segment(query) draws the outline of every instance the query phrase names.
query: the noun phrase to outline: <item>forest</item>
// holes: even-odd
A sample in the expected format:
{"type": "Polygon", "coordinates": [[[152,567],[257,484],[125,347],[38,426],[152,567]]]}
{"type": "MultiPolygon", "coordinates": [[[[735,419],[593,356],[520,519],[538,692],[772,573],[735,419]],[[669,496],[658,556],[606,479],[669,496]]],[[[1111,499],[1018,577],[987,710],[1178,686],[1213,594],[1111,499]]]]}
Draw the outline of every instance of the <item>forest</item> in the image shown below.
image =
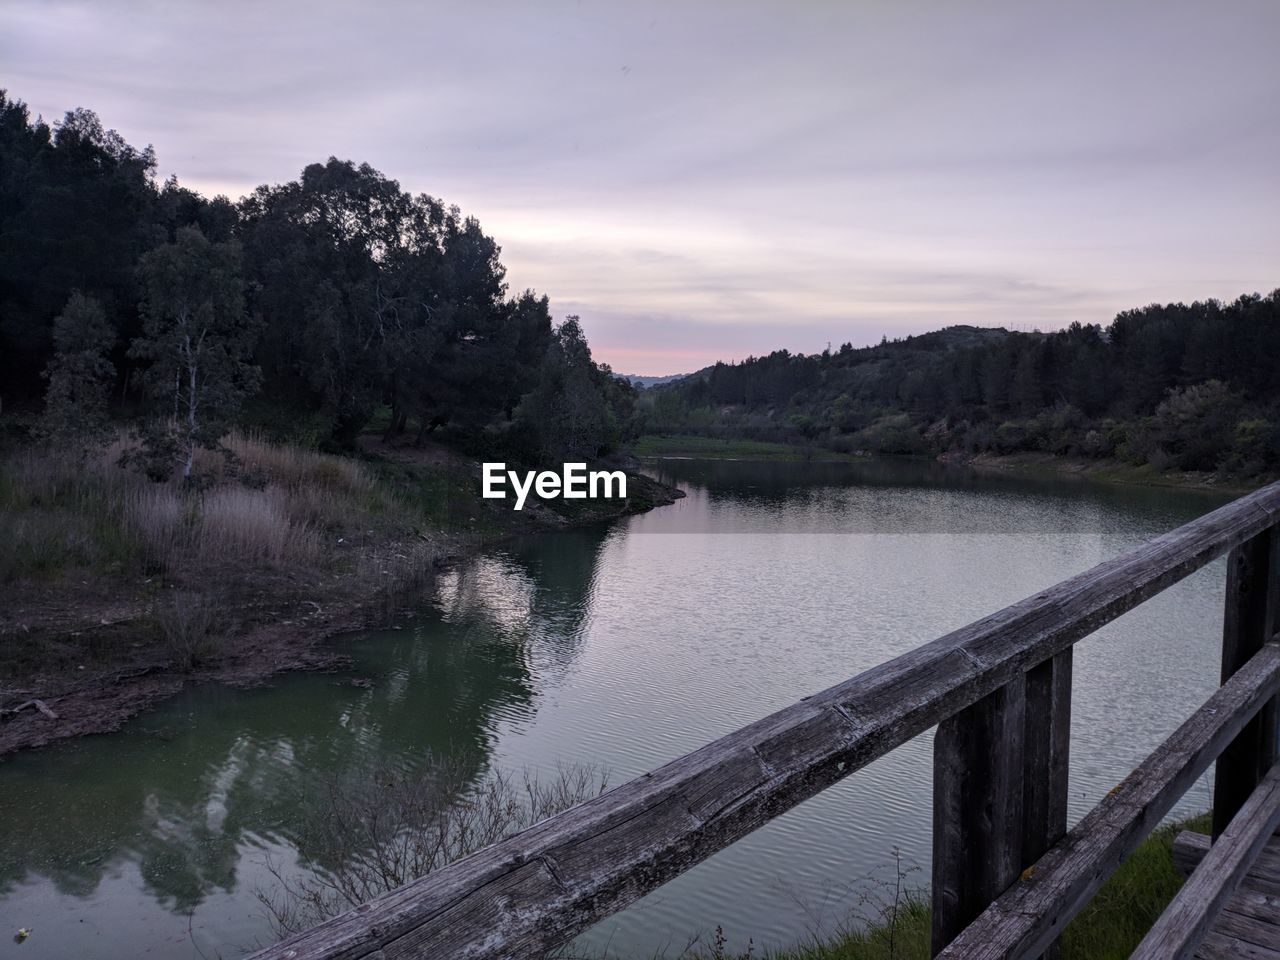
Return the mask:
{"type": "Polygon", "coordinates": [[[553,324],[546,295],[509,292],[498,245],[473,218],[429,195],[412,195],[366,164],[334,159],[307,166],[296,181],[259,187],[238,203],[185,189],[173,178],[157,183],[155,151],[133,147],[89,110],[76,109],[53,125],[32,118],[25,104],[0,91],[0,426],[10,441],[39,438],[66,450],[93,451],[127,430],[136,440],[125,456],[153,478],[191,477],[198,449],[216,449],[232,427],[325,452],[350,451],[362,433],[376,428],[386,439],[439,437],[465,452],[532,464],[597,457],[613,450],[636,432],[635,389],[594,360],[576,316],[553,324]]]}
{"type": "Polygon", "coordinates": [[[413,195],[370,166],[332,158],[306,167],[296,181],[259,187],[237,203],[157,180],[155,152],[133,147],[86,109],[73,110],[53,126],[31,116],[25,104],[0,92],[0,432],[9,440],[45,439],[63,451],[92,451],[130,433],[125,459],[155,479],[192,476],[198,449],[217,449],[231,428],[324,452],[351,452],[362,434],[375,431],[388,441],[442,440],[469,455],[535,465],[608,455],[644,432],[777,441],[892,455],[1035,452],[1253,477],[1280,467],[1280,293],[1128,309],[1107,324],[1079,324],[1048,334],[959,326],[857,349],[850,343],[809,356],[781,350],[737,363],[719,363],[684,379],[638,388],[594,360],[577,317],[553,323],[546,295],[509,292],[498,245],[473,218],[427,194],[413,195]]]}
{"type": "Polygon", "coordinates": [[[719,363],[677,382],[653,389],[645,399],[651,432],[812,444],[838,451],[902,455],[1039,453],[1093,459],[1114,459],[1159,470],[1208,471],[1249,479],[1280,470],[1280,290],[1265,296],[1249,293],[1230,303],[1215,301],[1152,305],[1119,313],[1108,325],[1075,323],[1063,330],[1046,333],[957,326],[859,349],[850,344],[809,355],[778,351],[738,363],[719,363]]]}

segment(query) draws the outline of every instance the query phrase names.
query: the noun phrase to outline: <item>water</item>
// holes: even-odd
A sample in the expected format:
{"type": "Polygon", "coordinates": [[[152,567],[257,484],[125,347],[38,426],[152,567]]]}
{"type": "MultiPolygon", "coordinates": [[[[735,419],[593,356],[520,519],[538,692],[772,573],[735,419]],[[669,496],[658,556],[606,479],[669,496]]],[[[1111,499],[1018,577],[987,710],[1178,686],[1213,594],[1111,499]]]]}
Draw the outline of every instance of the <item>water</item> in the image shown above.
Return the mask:
{"type": "MultiPolygon", "coordinates": [[[[803,697],[1064,578],[1207,511],[1223,500],[1200,493],[981,476],[926,463],[774,464],[672,461],[657,471],[689,492],[682,502],[610,526],[540,537],[494,549],[443,578],[429,606],[404,629],[377,631],[343,641],[356,663],[348,673],[286,675],[265,689],[193,688],[117,732],[12,757],[0,764],[0,958],[236,957],[272,938],[255,891],[271,889],[273,869],[295,877],[323,867],[305,841],[307,826],[330,778],[363,776],[370,759],[410,767],[428,754],[457,756],[469,770],[550,771],[567,761],[605,764],[616,784],[803,697]],[[20,925],[35,931],[21,946],[9,938],[20,925]]],[[[878,881],[892,880],[895,847],[911,884],[925,884],[929,857],[930,737],[925,734],[744,840],[583,936],[586,951],[638,957],[679,949],[720,924],[733,946],[785,944],[847,922],[878,881]]],[[[1070,811],[1077,819],[1213,690],[1219,654],[1223,569],[1219,561],[1076,647],[1070,811]]],[[[1180,814],[1206,809],[1209,789],[1202,780],[1180,804],[1180,814]]]]}

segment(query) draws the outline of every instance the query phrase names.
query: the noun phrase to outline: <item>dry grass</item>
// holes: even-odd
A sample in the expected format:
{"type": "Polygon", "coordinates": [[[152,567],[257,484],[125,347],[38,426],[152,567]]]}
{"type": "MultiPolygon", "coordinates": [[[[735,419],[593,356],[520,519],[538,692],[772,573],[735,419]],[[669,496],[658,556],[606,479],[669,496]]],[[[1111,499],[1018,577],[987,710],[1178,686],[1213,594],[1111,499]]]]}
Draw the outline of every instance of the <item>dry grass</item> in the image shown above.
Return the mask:
{"type": "MultiPolygon", "coordinates": [[[[119,462],[132,443],[124,436],[92,457],[70,456],[50,447],[27,447],[0,458],[0,592],[9,583],[33,597],[51,597],[72,616],[96,616],[92,610],[74,611],[80,581],[107,584],[122,608],[149,612],[141,636],[152,636],[174,665],[189,670],[220,655],[235,626],[214,621],[225,610],[244,610],[247,618],[270,616],[274,603],[291,601],[301,589],[311,593],[318,584],[395,608],[433,573],[440,538],[424,533],[423,526],[434,532],[437,490],[359,462],[273,444],[235,433],[225,440],[232,456],[202,450],[198,457],[194,484],[175,476],[159,484],[119,462]]],[[[0,649],[0,660],[9,660],[13,650],[0,649]]]]}
{"type": "Polygon", "coordinates": [[[117,464],[130,442],[123,436],[86,463],[50,449],[23,451],[0,464],[0,580],[52,574],[71,568],[135,565],[145,572],[193,573],[219,566],[310,568],[325,565],[327,544],[384,499],[370,471],[357,462],[232,434],[225,442],[232,456],[202,450],[197,459],[200,490],[185,488],[177,477],[159,485],[117,464]]]}
{"type": "Polygon", "coordinates": [[[220,561],[253,562],[314,566],[323,552],[320,537],[306,520],[299,521],[290,516],[290,495],[279,486],[256,490],[240,486],[214,488],[203,497],[192,541],[194,552],[204,558],[220,561]]]}
{"type": "Polygon", "coordinates": [[[361,554],[356,566],[357,575],[362,579],[383,584],[385,589],[395,591],[414,590],[423,586],[433,575],[434,568],[442,553],[439,543],[428,539],[422,539],[417,541],[400,543],[390,550],[371,550],[361,554]]]}
{"type": "Polygon", "coordinates": [[[288,489],[332,490],[352,494],[370,493],[375,486],[373,477],[363,465],[356,461],[294,447],[274,444],[255,436],[232,432],[222,441],[231,458],[219,452],[202,450],[197,452],[196,471],[203,476],[222,480],[234,473],[253,485],[273,484],[288,489]]]}
{"type": "Polygon", "coordinates": [[[65,558],[73,558],[81,564],[91,564],[100,559],[91,524],[86,522],[84,518],[45,510],[35,509],[19,513],[0,510],[0,582],[9,581],[25,574],[38,576],[53,573],[65,566],[65,558]]]}
{"type": "Polygon", "coordinates": [[[192,506],[172,485],[161,485],[148,483],[130,485],[121,498],[121,522],[124,529],[138,544],[147,567],[164,570],[176,567],[185,553],[190,536],[187,520],[192,506]]]}

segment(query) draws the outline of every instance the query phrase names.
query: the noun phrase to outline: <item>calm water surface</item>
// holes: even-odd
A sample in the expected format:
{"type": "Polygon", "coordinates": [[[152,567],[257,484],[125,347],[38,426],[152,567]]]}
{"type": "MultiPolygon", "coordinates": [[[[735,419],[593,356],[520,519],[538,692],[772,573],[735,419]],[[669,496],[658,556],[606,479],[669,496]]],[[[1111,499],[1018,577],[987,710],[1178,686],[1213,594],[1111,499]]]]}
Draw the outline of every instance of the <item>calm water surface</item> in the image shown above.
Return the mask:
{"type": "MultiPolygon", "coordinates": [[[[304,840],[322,783],[335,776],[359,776],[371,759],[412,766],[429,753],[460,755],[476,771],[551,771],[564,762],[603,763],[615,784],[1185,522],[1224,500],[1198,493],[980,476],[930,464],[769,464],[670,461],[657,471],[689,494],[675,505],[599,529],[545,536],[493,550],[444,577],[426,610],[402,629],[367,633],[343,642],[356,664],[346,675],[288,675],[257,691],[195,687],[117,732],[10,758],[0,764],[0,958],[236,957],[271,937],[255,892],[271,886],[267,864],[291,874],[324,868],[304,840]],[[22,946],[9,939],[20,925],[36,931],[22,946]]],[[[597,927],[579,945],[589,952],[637,958],[679,949],[720,924],[734,946],[783,944],[846,923],[875,878],[889,879],[895,847],[918,885],[928,878],[931,735],[918,738],[597,927]]],[[[1077,819],[1211,692],[1217,669],[1223,569],[1219,561],[1076,647],[1070,814],[1077,819]]],[[[1181,814],[1206,808],[1210,797],[1203,781],[1183,800],[1181,814]]]]}

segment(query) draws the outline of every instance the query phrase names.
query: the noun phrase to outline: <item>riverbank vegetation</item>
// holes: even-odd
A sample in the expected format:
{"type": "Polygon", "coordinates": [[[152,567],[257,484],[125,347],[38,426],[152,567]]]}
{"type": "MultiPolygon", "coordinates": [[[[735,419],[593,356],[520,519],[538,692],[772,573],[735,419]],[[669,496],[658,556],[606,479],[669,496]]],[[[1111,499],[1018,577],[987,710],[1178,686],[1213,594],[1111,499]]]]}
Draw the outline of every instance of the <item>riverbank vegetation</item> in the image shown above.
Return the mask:
{"type": "MultiPolygon", "coordinates": [[[[1125,960],[1185,882],[1172,863],[1171,848],[1179,830],[1209,831],[1208,814],[1187,821],[1161,826],[1139,846],[1103,886],[1088,905],[1068,926],[1062,938],[1061,960],[1125,960]]],[[[730,952],[723,944],[723,930],[712,936],[709,949],[698,945],[683,953],[687,960],[930,960],[930,909],[927,895],[922,890],[903,890],[900,882],[878,886],[863,898],[871,909],[845,932],[778,951],[754,949],[749,953],[730,952]]]]}
{"type": "Polygon", "coordinates": [[[719,363],[678,381],[647,391],[643,404],[647,433],[808,445],[836,451],[908,455],[1012,455],[1032,453],[1145,467],[1154,472],[1197,471],[1246,480],[1267,478],[1280,472],[1280,368],[1271,359],[1280,355],[1280,293],[1248,295],[1231,302],[1154,305],[1121,313],[1108,326],[1073,324],[1062,332],[1026,333],[975,327],[955,327],[859,349],[849,344],[811,356],[780,351],[734,364],[719,363]]]}
{"type": "Polygon", "coordinates": [[[713,437],[697,435],[659,435],[649,434],[638,438],[631,448],[637,456],[659,458],[721,459],[800,461],[840,461],[859,459],[857,455],[840,453],[823,447],[725,437],[713,437]]]}

